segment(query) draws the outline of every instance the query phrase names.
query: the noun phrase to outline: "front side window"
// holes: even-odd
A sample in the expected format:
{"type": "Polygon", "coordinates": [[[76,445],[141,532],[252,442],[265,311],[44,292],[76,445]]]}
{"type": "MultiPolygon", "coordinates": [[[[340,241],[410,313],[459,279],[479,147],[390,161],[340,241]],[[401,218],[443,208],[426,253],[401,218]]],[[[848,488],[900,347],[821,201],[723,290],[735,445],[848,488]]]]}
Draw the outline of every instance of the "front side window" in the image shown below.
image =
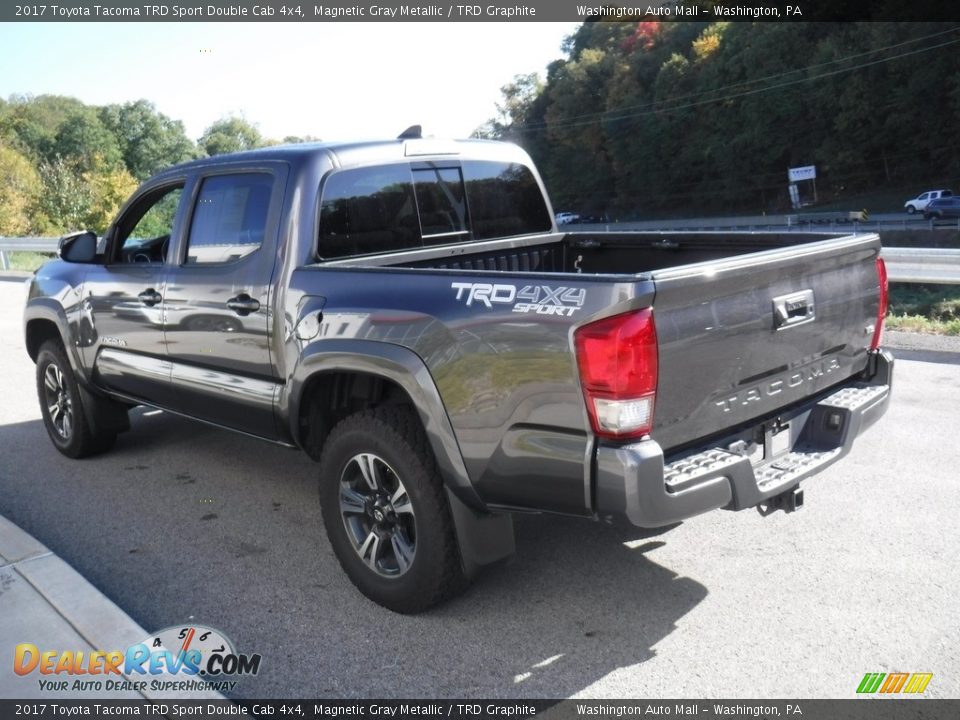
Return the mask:
{"type": "Polygon", "coordinates": [[[324,259],[402,250],[421,246],[420,231],[409,166],[404,164],[343,170],[332,174],[325,183],[320,211],[319,254],[324,259]]]}
{"type": "Polygon", "coordinates": [[[117,235],[114,250],[113,261],[121,263],[144,263],[161,264],[166,262],[176,214],[183,193],[183,184],[177,184],[152,191],[139,200],[120,220],[117,226],[117,235]]]}
{"type": "Polygon", "coordinates": [[[211,176],[203,180],[190,226],[185,265],[231,262],[245,257],[260,248],[264,240],[274,177],[265,173],[245,173],[239,174],[211,176]]]}
{"type": "Polygon", "coordinates": [[[463,172],[472,222],[473,235],[475,239],[486,239],[536,233],[549,232],[552,227],[551,219],[541,190],[529,168],[518,164],[488,161],[474,161],[464,163],[463,172]]]}

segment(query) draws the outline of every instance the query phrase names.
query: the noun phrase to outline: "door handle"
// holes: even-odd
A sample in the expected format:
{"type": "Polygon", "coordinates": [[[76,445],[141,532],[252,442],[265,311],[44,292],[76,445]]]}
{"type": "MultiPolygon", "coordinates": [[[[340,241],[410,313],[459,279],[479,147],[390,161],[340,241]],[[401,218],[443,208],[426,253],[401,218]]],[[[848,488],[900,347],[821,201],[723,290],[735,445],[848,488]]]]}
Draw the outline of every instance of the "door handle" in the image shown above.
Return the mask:
{"type": "Polygon", "coordinates": [[[258,311],[260,307],[260,303],[245,293],[242,293],[237,296],[226,300],[226,306],[241,316],[245,316],[251,313],[258,311]]]}
{"type": "Polygon", "coordinates": [[[814,319],[815,315],[814,295],[812,290],[805,290],[800,292],[778,297],[773,299],[774,315],[774,327],[778,329],[804,323],[814,319]]]}
{"type": "Polygon", "coordinates": [[[161,302],[162,296],[154,288],[149,288],[139,294],[138,297],[142,304],[149,306],[153,306],[161,302]]]}

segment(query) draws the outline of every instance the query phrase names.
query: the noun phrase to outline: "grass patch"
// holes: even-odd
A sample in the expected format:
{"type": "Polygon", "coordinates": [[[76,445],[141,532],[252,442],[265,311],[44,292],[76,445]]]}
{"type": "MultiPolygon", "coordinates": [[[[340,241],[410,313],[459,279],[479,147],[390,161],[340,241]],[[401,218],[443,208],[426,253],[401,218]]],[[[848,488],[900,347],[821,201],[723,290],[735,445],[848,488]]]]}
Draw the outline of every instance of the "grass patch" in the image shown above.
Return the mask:
{"type": "Polygon", "coordinates": [[[52,253],[42,253],[27,251],[19,251],[15,252],[7,252],[10,270],[33,272],[53,257],[52,253]]]}
{"type": "Polygon", "coordinates": [[[885,328],[891,330],[955,336],[960,336],[960,320],[954,320],[946,322],[937,321],[923,316],[915,315],[890,315],[885,322],[885,328]]]}
{"type": "Polygon", "coordinates": [[[890,288],[890,311],[885,325],[888,329],[960,336],[960,285],[934,285],[891,283],[890,288]]]}

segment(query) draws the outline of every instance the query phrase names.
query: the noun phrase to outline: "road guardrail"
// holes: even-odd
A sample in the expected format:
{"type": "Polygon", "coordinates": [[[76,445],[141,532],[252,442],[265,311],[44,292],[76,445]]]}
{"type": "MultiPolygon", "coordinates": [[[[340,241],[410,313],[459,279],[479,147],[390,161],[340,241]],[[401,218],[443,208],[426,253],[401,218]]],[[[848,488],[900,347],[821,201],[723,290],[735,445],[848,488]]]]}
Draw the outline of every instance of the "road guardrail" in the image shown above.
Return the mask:
{"type": "Polygon", "coordinates": [[[8,252],[24,251],[31,252],[54,253],[58,250],[59,238],[37,237],[0,237],[0,269],[5,270],[9,270],[9,261],[8,252]]]}
{"type": "Polygon", "coordinates": [[[960,249],[883,247],[881,254],[886,263],[889,280],[894,282],[944,284],[960,284],[960,249]]]}

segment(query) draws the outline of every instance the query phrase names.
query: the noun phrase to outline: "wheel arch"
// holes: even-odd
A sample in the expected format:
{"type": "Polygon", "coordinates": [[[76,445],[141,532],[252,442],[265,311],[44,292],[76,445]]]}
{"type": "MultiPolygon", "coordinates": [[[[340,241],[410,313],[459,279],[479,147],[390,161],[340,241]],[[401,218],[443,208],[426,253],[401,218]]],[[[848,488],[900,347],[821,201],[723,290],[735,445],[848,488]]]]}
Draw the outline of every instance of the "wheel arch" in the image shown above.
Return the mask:
{"type": "MultiPolygon", "coordinates": [[[[433,379],[422,359],[412,351],[400,346],[371,341],[327,340],[304,348],[290,384],[287,410],[292,438],[308,452],[317,452],[318,448],[308,448],[313,403],[319,402],[321,412],[327,397],[336,400],[336,392],[343,389],[343,383],[361,378],[363,383],[379,382],[380,386],[370,396],[385,401],[409,403],[419,416],[442,477],[459,548],[463,569],[467,577],[473,577],[484,567],[501,563],[514,556],[515,542],[511,515],[490,513],[470,481],[453,428],[433,379]]],[[[328,432],[336,415],[326,418],[328,432]]],[[[366,409],[362,406],[350,409],[366,409]]]]}
{"type": "Polygon", "coordinates": [[[24,312],[24,338],[27,351],[32,361],[36,362],[40,347],[48,340],[53,339],[58,340],[62,343],[75,375],[81,382],[86,380],[81,371],[82,365],[75,344],[70,341],[71,335],[65,311],[59,303],[50,298],[35,298],[28,303],[24,312]]]}
{"type": "Polygon", "coordinates": [[[445,483],[452,493],[469,507],[480,512],[488,511],[470,481],[453,428],[432,377],[422,359],[412,351],[400,346],[371,341],[350,341],[328,340],[304,348],[290,383],[287,412],[290,432],[296,444],[313,456],[318,455],[326,436],[335,423],[348,414],[385,403],[409,405],[419,417],[445,483]]]}

